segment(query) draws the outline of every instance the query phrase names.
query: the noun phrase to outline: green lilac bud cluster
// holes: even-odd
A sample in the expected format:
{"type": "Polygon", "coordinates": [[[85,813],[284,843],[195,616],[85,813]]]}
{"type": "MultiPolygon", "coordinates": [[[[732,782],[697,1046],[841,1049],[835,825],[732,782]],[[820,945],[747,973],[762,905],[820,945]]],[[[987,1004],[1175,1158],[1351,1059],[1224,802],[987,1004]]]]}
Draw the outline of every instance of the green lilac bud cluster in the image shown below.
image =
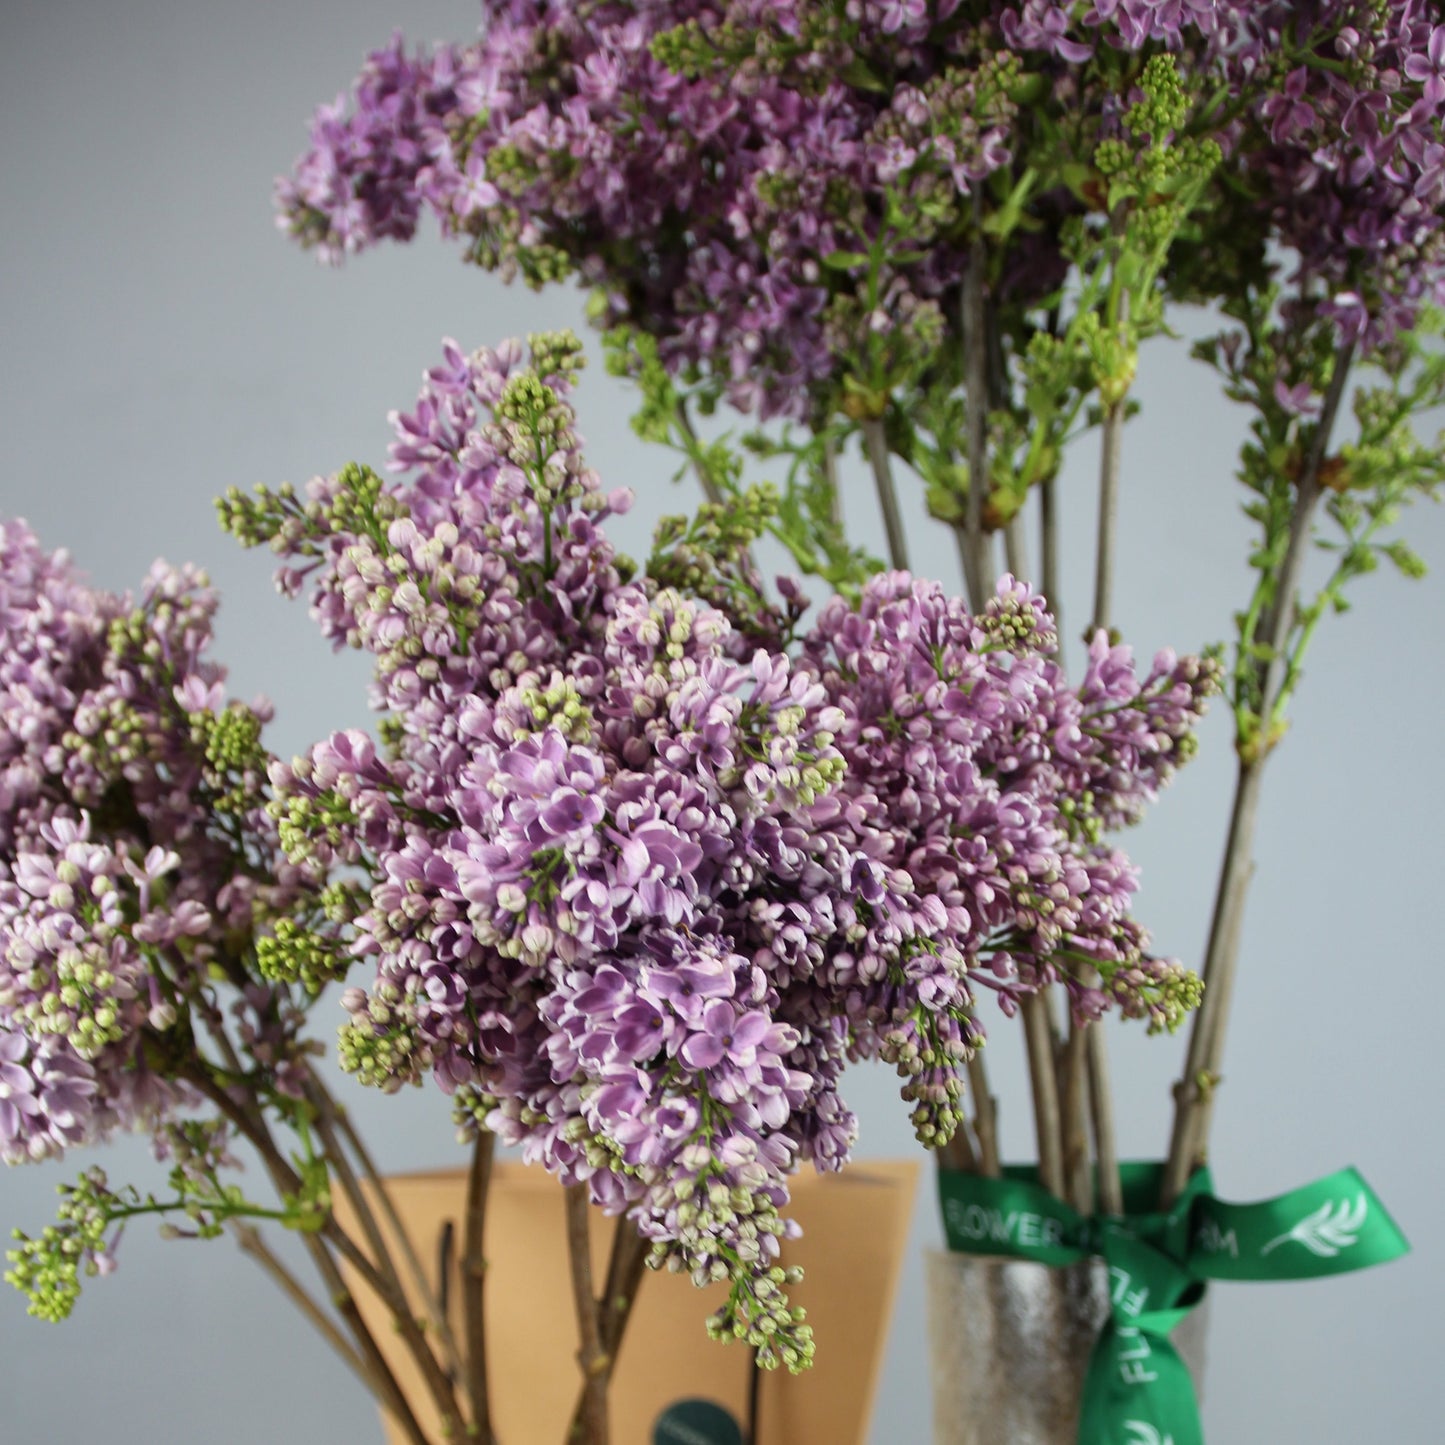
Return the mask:
{"type": "Polygon", "coordinates": [[[1095,797],[1093,791],[1087,789],[1076,795],[1061,794],[1058,803],[1058,810],[1062,825],[1071,840],[1084,842],[1091,845],[1099,844],[1103,835],[1102,821],[1095,810],[1095,797]]]}
{"type": "Polygon", "coordinates": [[[270,756],[261,743],[263,723],[253,710],[240,702],[231,701],[219,714],[203,709],[190,714],[191,740],[204,757],[211,804],[219,811],[242,815],[263,803],[263,787],[270,756]]]}
{"type": "Polygon", "coordinates": [[[6,1258],[11,1266],[3,1278],[29,1298],[28,1314],[55,1323],[68,1319],[80,1295],[82,1271],[92,1278],[110,1266],[110,1255],[106,1236],[116,1198],[109,1190],[104,1171],[96,1167],[83,1175],[76,1184],[58,1186],[62,1199],[57,1224],[46,1226],[34,1240],[18,1229],[12,1234],[19,1247],[7,1251],[6,1258]]]}
{"type": "MultiPolygon", "coordinates": [[[[313,794],[286,792],[272,798],[266,805],[266,811],[276,821],[278,841],[288,860],[300,866],[316,860],[318,842],[333,850],[344,850],[350,845],[359,822],[351,803],[334,790],[313,794]]],[[[310,775],[310,759],[297,756],[291,768],[299,780],[310,775]]]]}
{"type": "MultiPolygon", "coordinates": [[[[637,327],[622,324],[608,329],[603,336],[605,367],[609,375],[629,379],[636,385],[642,403],[631,419],[631,426],[640,439],[646,442],[666,444],[671,443],[679,400],[673,381],[660,359],[656,339],[637,327]]],[[[604,297],[593,298],[593,309],[606,302],[604,297]]]]}
{"type": "Polygon", "coordinates": [[[361,1003],[352,1020],[339,1029],[337,1054],[341,1067],[365,1085],[377,1087],[387,1093],[396,1091],[403,1082],[420,1083],[425,1064],[410,1010],[399,989],[381,980],[361,1003]]]}
{"type": "MultiPolygon", "coordinates": [[[[530,369],[511,375],[494,409],[494,421],[485,429],[504,454],[527,474],[535,500],[545,513],[558,503],[579,501],[585,493],[577,475],[575,455],[579,440],[572,428],[574,416],[555,389],[546,383],[536,370],[530,369]]],[[[550,550],[550,528],[546,540],[550,550]]]]}
{"type": "MultiPolygon", "coordinates": [[[[33,1037],[52,1036],[62,1038],[82,1059],[96,1059],[108,1045],[120,1042],[128,1032],[114,993],[116,978],[110,967],[110,941],[118,935],[117,929],[100,923],[98,916],[93,922],[93,935],[79,944],[71,943],[57,949],[49,974],[39,969],[31,970],[25,981],[33,996],[16,1006],[16,1014],[33,1037]]],[[[109,878],[97,877],[95,886],[115,887],[109,878]]]]}
{"type": "Polygon", "coordinates": [[[405,514],[404,505],[386,492],[384,480],[370,468],[355,462],[343,466],[324,495],[309,497],[303,502],[288,482],[275,489],[262,485],[249,497],[234,486],[216,501],[221,528],[246,547],[267,544],[276,552],[316,557],[331,534],[359,534],[384,546],[389,523],[405,514]]]}
{"type": "MultiPolygon", "coordinates": [[[[139,711],[129,699],[112,696],[76,715],[77,728],[66,732],[62,738],[62,748],[80,763],[80,778],[94,778],[98,784],[109,784],[129,766],[150,757],[154,746],[155,719],[139,711]]],[[[76,802],[94,808],[108,803],[119,806],[119,797],[100,795],[82,784],[75,789],[76,802]]],[[[124,646],[123,638],[129,637],[128,618],[113,624],[111,631],[112,655],[118,655],[117,642],[124,646]]]]}
{"type": "Polygon", "coordinates": [[[309,996],[316,998],[328,983],[344,978],[350,961],[340,953],[336,940],[315,932],[296,919],[283,917],[274,921],[272,934],[259,936],[255,941],[256,964],[261,976],[271,982],[284,985],[299,984],[309,996]]]}
{"type": "Polygon", "coordinates": [[[710,1339],[743,1342],[757,1350],[755,1366],[769,1371],[785,1365],[790,1373],[797,1374],[810,1367],[816,1350],[811,1327],[805,1323],[806,1310],[790,1304],[784,1286],[801,1280],[801,1270],[773,1267],[766,1274],[735,1280],[728,1302],[706,1320],[710,1339]]]}
{"type": "Polygon", "coordinates": [[[1017,595],[992,597],[982,612],[974,616],[974,625],[988,639],[981,651],[1005,651],[1021,656],[1055,651],[1058,644],[1057,632],[1051,627],[1042,625],[1040,612],[1017,595]]]}
{"type": "Polygon", "coordinates": [[[971,1052],[965,1042],[973,1027],[963,1011],[953,1010],[950,1017],[959,1030],[958,1037],[946,1038],[940,1034],[937,1017],[932,1011],[917,1005],[903,1023],[894,1025],[884,1037],[881,1058],[893,1064],[904,1082],[900,1092],[902,1099],[915,1105],[910,1115],[916,1138],[924,1148],[937,1149],[948,1145],[964,1118],[961,1104],[964,1094],[963,1069],[971,1052]]]}
{"type": "Polygon", "coordinates": [[[457,1132],[457,1141],[464,1144],[472,1142],[483,1132],[487,1131],[487,1118],[501,1103],[496,1096],[474,1084],[463,1082],[456,1087],[451,1096],[452,1120],[457,1132]]]}
{"type": "Polygon", "coordinates": [[[573,377],[586,366],[583,343],[576,333],[569,329],[529,334],[526,339],[533,367],[540,377],[573,377]]]}
{"type": "Polygon", "coordinates": [[[767,608],[748,550],[765,533],[779,513],[779,495],[771,484],[764,483],[731,492],[727,503],[703,503],[692,518],[679,515],[663,517],[654,532],[653,551],[645,570],[652,584],[698,598],[737,618],[744,625],[763,622],[767,608]]]}
{"type": "MultiPolygon", "coordinates": [[[[536,725],[535,731],[542,731],[550,727],[558,730],[571,742],[583,744],[592,740],[594,719],[591,710],[584,701],[574,679],[555,672],[550,682],[544,687],[524,687],[519,697],[523,706],[529,709],[536,725]]],[[[518,730],[516,737],[525,737],[530,730],[518,730]]]]}

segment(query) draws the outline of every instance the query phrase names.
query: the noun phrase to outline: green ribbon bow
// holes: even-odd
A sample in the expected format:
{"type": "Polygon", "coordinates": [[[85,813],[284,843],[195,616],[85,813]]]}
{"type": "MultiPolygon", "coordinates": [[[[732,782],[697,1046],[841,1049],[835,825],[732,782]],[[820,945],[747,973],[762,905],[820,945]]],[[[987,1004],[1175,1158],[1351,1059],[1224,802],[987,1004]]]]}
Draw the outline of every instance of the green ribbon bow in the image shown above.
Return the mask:
{"type": "Polygon", "coordinates": [[[1358,1171],[1349,1167],[1277,1198],[1253,1204],[1231,1204],[1215,1198],[1207,1169],[1198,1172],[1170,1210],[1157,1211],[1163,1167],[1131,1162],[1121,1167],[1125,1213],[1118,1217],[1085,1217],[1042,1188],[1034,1167],[1008,1167],[999,1179],[940,1169],[939,1190],[947,1244],[953,1251],[1024,1259],[1060,1266],[1097,1256],[1108,1264],[1112,1313],[1093,1350],[1083,1387],[1077,1445],[1203,1445],[1202,1427],[1191,1376],[1167,1336],[1203,1297],[1207,1280],[1272,1280],[1314,1278],[1350,1271],[1396,1258],[1409,1250],[1404,1236],[1358,1171]]]}

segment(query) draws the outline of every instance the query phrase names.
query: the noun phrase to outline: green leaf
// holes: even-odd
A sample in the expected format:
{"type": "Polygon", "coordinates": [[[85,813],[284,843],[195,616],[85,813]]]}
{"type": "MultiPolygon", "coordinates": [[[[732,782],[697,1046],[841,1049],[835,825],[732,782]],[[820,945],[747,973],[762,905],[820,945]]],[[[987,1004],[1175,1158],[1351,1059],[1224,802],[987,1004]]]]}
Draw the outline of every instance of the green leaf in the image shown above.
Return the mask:
{"type": "Polygon", "coordinates": [[[843,271],[852,269],[858,266],[868,264],[869,258],[866,254],[855,251],[838,250],[821,257],[822,264],[832,269],[843,271]]]}

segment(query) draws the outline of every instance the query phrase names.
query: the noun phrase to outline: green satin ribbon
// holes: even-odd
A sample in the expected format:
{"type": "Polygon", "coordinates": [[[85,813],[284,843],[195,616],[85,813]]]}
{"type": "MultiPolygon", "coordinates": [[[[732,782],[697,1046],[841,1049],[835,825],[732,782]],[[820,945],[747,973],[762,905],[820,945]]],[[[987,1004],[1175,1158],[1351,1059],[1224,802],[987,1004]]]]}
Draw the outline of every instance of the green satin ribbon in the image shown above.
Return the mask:
{"type": "Polygon", "coordinates": [[[1404,1236],[1358,1171],[1349,1167],[1279,1197],[1253,1204],[1230,1204],[1214,1197],[1208,1171],[1198,1171],[1171,1210],[1157,1211],[1163,1167],[1133,1162],[1121,1167],[1125,1213],[1119,1217],[1085,1217],[1040,1187],[1034,1167],[1008,1167],[997,1180],[945,1169],[938,1174],[945,1233],[950,1250],[1063,1265],[1098,1256],[1109,1266],[1112,1316],[1100,1334],[1085,1374],[1077,1445],[1204,1445],[1192,1378],[1167,1336],[1204,1295],[1207,1280],[1286,1280],[1332,1275],[1388,1261],[1409,1251],[1404,1236]]]}

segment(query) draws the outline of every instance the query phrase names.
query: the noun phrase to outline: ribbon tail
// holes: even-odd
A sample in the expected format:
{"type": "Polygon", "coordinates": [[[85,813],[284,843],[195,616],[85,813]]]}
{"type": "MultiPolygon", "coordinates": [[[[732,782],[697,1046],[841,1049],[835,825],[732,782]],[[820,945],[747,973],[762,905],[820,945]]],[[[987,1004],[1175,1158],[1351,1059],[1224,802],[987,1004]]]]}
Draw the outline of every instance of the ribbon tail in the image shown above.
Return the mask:
{"type": "Polygon", "coordinates": [[[1167,1336],[1143,1327],[1112,1321],[1102,1331],[1089,1361],[1082,1393],[1077,1445],[1205,1445],[1192,1376],[1167,1336]]]}

